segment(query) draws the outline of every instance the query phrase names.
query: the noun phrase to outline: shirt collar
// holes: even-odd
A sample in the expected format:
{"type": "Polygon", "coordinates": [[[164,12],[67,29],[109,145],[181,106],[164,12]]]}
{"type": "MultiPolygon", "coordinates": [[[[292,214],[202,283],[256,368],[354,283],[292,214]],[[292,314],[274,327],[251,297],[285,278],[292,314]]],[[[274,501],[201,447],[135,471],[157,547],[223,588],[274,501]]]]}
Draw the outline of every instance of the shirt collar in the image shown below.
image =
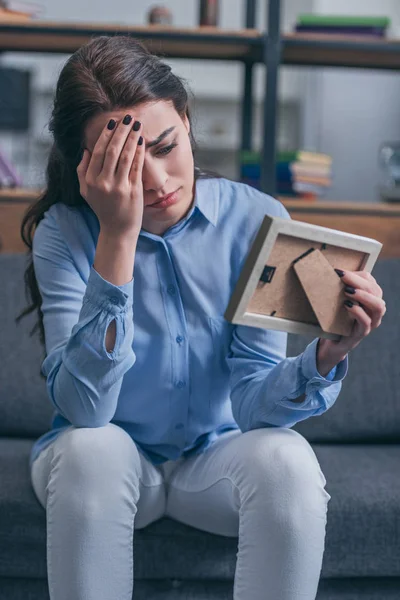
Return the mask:
{"type": "Polygon", "coordinates": [[[195,195],[195,206],[206,219],[215,227],[218,223],[218,219],[220,202],[220,191],[219,178],[199,178],[196,180],[195,195]]]}

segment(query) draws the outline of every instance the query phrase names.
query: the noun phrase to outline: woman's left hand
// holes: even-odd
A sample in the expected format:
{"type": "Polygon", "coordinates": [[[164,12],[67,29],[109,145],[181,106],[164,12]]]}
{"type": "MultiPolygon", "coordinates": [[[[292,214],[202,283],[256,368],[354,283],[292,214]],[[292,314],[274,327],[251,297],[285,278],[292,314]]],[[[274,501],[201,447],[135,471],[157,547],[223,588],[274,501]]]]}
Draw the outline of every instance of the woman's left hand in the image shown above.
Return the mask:
{"type": "Polygon", "coordinates": [[[353,306],[350,307],[345,304],[346,309],[354,317],[355,321],[352,332],[350,336],[342,336],[339,341],[333,341],[325,338],[319,340],[319,354],[327,362],[331,361],[335,364],[344,358],[348,352],[355,348],[357,345],[375,329],[380,326],[383,317],[386,312],[386,304],[383,298],[383,291],[374,278],[369,272],[363,271],[343,271],[335,269],[345,285],[345,297],[352,302],[353,306]]]}

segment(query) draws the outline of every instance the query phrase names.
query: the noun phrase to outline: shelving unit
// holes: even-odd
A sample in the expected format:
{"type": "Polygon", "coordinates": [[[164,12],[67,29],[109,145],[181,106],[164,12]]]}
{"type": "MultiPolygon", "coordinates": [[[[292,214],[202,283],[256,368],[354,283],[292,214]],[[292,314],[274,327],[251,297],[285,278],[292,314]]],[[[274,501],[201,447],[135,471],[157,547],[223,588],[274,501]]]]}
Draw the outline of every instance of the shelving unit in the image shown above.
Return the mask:
{"type": "MultiPolygon", "coordinates": [[[[143,41],[154,52],[171,58],[229,60],[237,61],[250,60],[259,63],[263,62],[263,49],[266,37],[265,33],[251,27],[240,30],[230,30],[211,27],[203,27],[182,29],[170,26],[149,25],[145,26],[98,25],[87,23],[36,21],[25,23],[0,23],[0,51],[25,52],[73,53],[94,35],[130,35],[143,41]]],[[[282,50],[281,63],[287,65],[351,67],[389,69],[400,69],[400,40],[372,40],[365,41],[351,36],[315,34],[297,34],[280,35],[282,50]]]]}
{"type": "Polygon", "coordinates": [[[263,148],[261,186],[263,191],[275,195],[276,124],[277,118],[277,84],[280,65],[335,67],[396,70],[400,69],[400,40],[361,40],[357,37],[331,36],[320,34],[281,34],[281,0],[267,0],[268,25],[265,31],[255,29],[256,0],[246,0],[246,16],[243,30],[232,30],[210,27],[189,28],[185,29],[169,26],[125,26],[117,24],[108,25],[87,23],[38,21],[34,20],[23,23],[0,23],[0,51],[60,53],[72,53],[94,36],[101,35],[130,35],[144,42],[152,52],[167,58],[177,58],[240,61],[244,68],[242,109],[241,150],[252,150],[253,88],[253,66],[260,63],[266,65],[266,88],[264,101],[263,132],[264,144],[263,148]]]}
{"type": "MultiPolygon", "coordinates": [[[[363,40],[359,38],[316,34],[281,34],[281,0],[266,0],[268,25],[265,31],[255,29],[256,0],[246,0],[245,24],[243,30],[227,30],[213,27],[181,28],[166,26],[124,26],[117,24],[108,25],[88,23],[34,21],[23,23],[0,23],[0,52],[72,53],[94,36],[103,35],[130,35],[142,41],[152,52],[165,58],[222,60],[240,62],[243,66],[243,83],[241,141],[241,150],[253,150],[252,123],[254,110],[253,77],[255,64],[264,64],[266,68],[266,87],[263,106],[262,190],[275,196],[275,172],[278,76],[280,65],[312,66],[333,68],[338,67],[389,70],[400,70],[400,40],[363,40]]],[[[381,256],[400,256],[400,205],[379,203],[311,202],[280,198],[294,219],[302,220],[376,238],[385,243],[381,256]]],[[[7,208],[14,224],[18,221],[26,207],[37,195],[36,190],[0,190],[0,243],[13,252],[20,242],[11,240],[8,230],[1,222],[7,208]]]]}

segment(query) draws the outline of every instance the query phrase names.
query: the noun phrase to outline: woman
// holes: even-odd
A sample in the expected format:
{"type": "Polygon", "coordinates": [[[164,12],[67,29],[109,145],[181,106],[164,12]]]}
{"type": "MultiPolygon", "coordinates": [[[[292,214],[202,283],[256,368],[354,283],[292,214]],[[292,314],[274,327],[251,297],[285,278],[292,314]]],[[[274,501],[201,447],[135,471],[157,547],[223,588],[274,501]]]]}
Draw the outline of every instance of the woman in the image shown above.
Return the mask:
{"type": "Polygon", "coordinates": [[[234,587],[234,600],[294,600],[315,598],[323,556],[328,495],[324,488],[326,481],[310,444],[290,427],[300,421],[327,411],[337,399],[347,368],[349,351],[379,325],[385,310],[382,291],[370,274],[339,272],[356,303],[348,307],[355,319],[353,335],[338,342],[314,339],[300,356],[286,358],[286,333],[229,324],[223,315],[249,249],[265,214],[290,218],[282,203],[244,184],[204,175],[194,167],[188,97],[181,80],[165,65],[131,37],[97,37],[70,57],[59,76],[50,127],[55,139],[47,170],[47,190],[24,218],[23,236],[33,256],[25,277],[34,302],[27,312],[37,309],[46,356],[42,366],[50,398],[56,410],[51,430],[34,443],[31,458],[32,486],[47,515],[47,559],[51,600],[131,600],[133,585],[133,532],[165,515],[202,530],[239,538],[234,587]]]}

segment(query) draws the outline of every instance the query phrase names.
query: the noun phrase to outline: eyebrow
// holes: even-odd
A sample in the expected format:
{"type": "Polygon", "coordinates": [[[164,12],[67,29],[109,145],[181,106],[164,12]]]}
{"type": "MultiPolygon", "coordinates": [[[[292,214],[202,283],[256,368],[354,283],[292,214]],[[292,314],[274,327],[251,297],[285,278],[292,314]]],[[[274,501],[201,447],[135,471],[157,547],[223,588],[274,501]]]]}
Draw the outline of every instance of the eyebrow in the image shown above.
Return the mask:
{"type": "Polygon", "coordinates": [[[175,126],[171,126],[173,127],[168,128],[155,139],[147,143],[146,146],[148,148],[152,147],[158,144],[166,137],[175,129],[175,126]]]}

